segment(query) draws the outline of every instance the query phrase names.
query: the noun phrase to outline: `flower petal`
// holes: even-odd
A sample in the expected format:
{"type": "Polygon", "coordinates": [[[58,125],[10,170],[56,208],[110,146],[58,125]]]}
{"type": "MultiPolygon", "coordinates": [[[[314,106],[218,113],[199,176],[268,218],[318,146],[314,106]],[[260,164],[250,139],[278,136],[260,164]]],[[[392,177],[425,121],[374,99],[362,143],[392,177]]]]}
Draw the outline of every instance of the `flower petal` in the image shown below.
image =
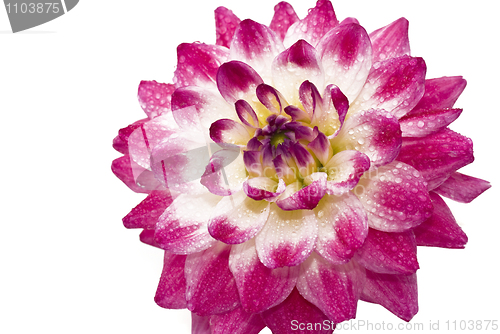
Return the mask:
{"type": "Polygon", "coordinates": [[[322,165],[326,165],[333,155],[333,151],[329,141],[327,137],[321,131],[314,140],[310,142],[307,146],[314,154],[318,159],[322,165]]]}
{"type": "Polygon", "coordinates": [[[370,40],[368,35],[364,28],[357,24],[342,24],[328,32],[317,46],[318,54],[321,58],[324,66],[325,74],[325,82],[336,84],[351,102],[356,98],[363,87],[372,65],[372,50],[370,40]]]}
{"type": "Polygon", "coordinates": [[[284,192],[286,188],[285,182],[281,179],[277,182],[267,177],[255,177],[251,178],[244,182],[243,187],[244,192],[248,197],[258,201],[264,200],[268,201],[272,201],[284,192]]]}
{"type": "Polygon", "coordinates": [[[191,334],[213,334],[211,333],[210,322],[210,317],[208,316],[200,316],[193,312],[191,312],[192,320],[192,326],[191,324],[192,329],[191,334]]]}
{"type": "Polygon", "coordinates": [[[423,137],[441,130],[445,128],[460,116],[462,109],[436,109],[432,110],[414,109],[404,116],[399,120],[403,137],[423,137]]]}
{"type": "Polygon", "coordinates": [[[389,112],[398,118],[402,117],[415,107],[424,94],[424,87],[426,68],[425,61],[421,58],[417,58],[406,56],[389,59],[382,62],[376,63],[368,76],[367,80],[356,100],[351,103],[350,113],[352,114],[372,108],[383,109],[389,112]]]}
{"type": "Polygon", "coordinates": [[[224,197],[217,205],[213,211],[208,222],[208,229],[211,236],[227,244],[239,244],[253,238],[262,228],[268,219],[269,213],[269,203],[265,201],[256,201],[246,196],[243,190],[232,195],[224,197]]]}
{"type": "Polygon", "coordinates": [[[150,119],[154,118],[168,112],[171,106],[171,96],[175,90],[175,86],[171,84],[159,83],[155,81],[141,81],[138,90],[138,99],[141,106],[144,111],[150,119]]]}
{"type": "Polygon", "coordinates": [[[239,150],[231,149],[224,149],[214,153],[211,158],[202,177],[200,183],[206,187],[213,194],[221,196],[227,196],[241,190],[243,183],[247,177],[242,155],[239,150]]]}
{"type": "Polygon", "coordinates": [[[416,274],[408,275],[393,275],[376,273],[366,270],[366,281],[361,299],[370,302],[379,304],[400,318],[406,321],[410,321],[413,316],[418,312],[418,300],[417,281],[416,274]]]}
{"type": "Polygon", "coordinates": [[[131,160],[129,154],[113,160],[111,168],[113,173],[134,192],[141,193],[148,193],[154,190],[163,188],[162,186],[154,176],[152,172],[138,165],[133,161],[131,160]]]}
{"type": "Polygon", "coordinates": [[[326,173],[313,173],[307,177],[313,181],[309,185],[297,191],[290,194],[288,194],[286,190],[283,195],[276,201],[277,206],[284,210],[301,210],[305,209],[310,210],[316,207],[321,199],[326,194],[326,189],[327,177],[326,173]]]}
{"type": "Polygon", "coordinates": [[[229,333],[234,334],[258,334],[262,329],[266,327],[264,322],[259,314],[253,314],[245,312],[242,307],[237,308],[224,314],[217,314],[210,316],[210,323],[211,331],[206,334],[225,334],[229,333]]]}
{"type": "Polygon", "coordinates": [[[392,23],[369,34],[373,50],[373,62],[381,61],[406,55],[410,55],[410,47],[408,35],[408,28],[409,24],[408,20],[404,18],[400,18],[392,23]]]}
{"type": "Polygon", "coordinates": [[[216,45],[211,45],[197,42],[195,43],[182,43],[177,48],[177,67],[174,74],[174,83],[177,88],[187,86],[196,86],[208,88],[215,88],[215,84],[217,72],[220,65],[228,60],[229,54],[229,50],[224,47],[216,45]]]}
{"type": "Polygon", "coordinates": [[[312,211],[306,210],[283,211],[273,204],[271,204],[271,208],[270,215],[266,224],[256,238],[256,246],[259,258],[266,267],[274,269],[280,267],[297,265],[306,259],[312,251],[317,237],[318,228],[315,216],[312,211]]]}
{"type": "Polygon", "coordinates": [[[369,171],[361,178],[357,186],[353,190],[360,200],[368,214],[369,226],[382,231],[391,232],[402,232],[418,225],[431,216],[432,212],[432,206],[424,179],[417,170],[410,166],[400,162],[395,161],[387,165],[378,168],[371,176],[369,171]]]}
{"type": "Polygon", "coordinates": [[[113,148],[119,152],[123,154],[128,155],[128,139],[131,133],[139,127],[144,123],[148,121],[147,117],[146,119],[142,119],[131,124],[126,127],[119,130],[118,135],[118,136],[113,139],[113,148]]]}
{"type": "Polygon", "coordinates": [[[216,9],[214,13],[215,14],[216,34],[216,44],[229,48],[231,41],[238,26],[241,21],[232,11],[226,8],[221,6],[216,9]]]}
{"type": "Polygon", "coordinates": [[[318,205],[314,210],[318,221],[318,237],[315,247],[316,252],[329,261],[334,264],[343,264],[348,262],[353,256],[356,250],[362,246],[368,232],[367,217],[363,207],[357,198],[349,192],[341,196],[333,196],[325,195],[318,205]]]}
{"type": "Polygon", "coordinates": [[[294,288],[286,300],[277,306],[262,313],[262,316],[266,324],[274,334],[295,334],[300,328],[300,333],[309,334],[332,334],[335,328],[334,322],[329,320],[327,316],[320,310],[301,296],[297,289],[294,288]],[[305,324],[311,324],[308,329],[305,324]],[[321,324],[321,326],[314,325],[321,324]]]}
{"type": "Polygon", "coordinates": [[[468,240],[466,235],[457,223],[450,210],[442,198],[437,194],[433,192],[430,192],[430,196],[434,207],[434,211],[432,216],[417,227],[413,229],[416,239],[417,245],[422,246],[429,246],[447,248],[464,248],[468,240]]]}
{"type": "Polygon", "coordinates": [[[237,288],[234,277],[229,269],[228,263],[231,247],[219,242],[215,246],[198,253],[188,255],[186,259],[185,271],[186,283],[186,291],[187,309],[200,315],[210,315],[224,313],[235,309],[240,305],[237,288]]]}
{"type": "Polygon", "coordinates": [[[370,158],[372,168],[384,165],[393,161],[397,156],[400,150],[402,141],[400,127],[397,119],[390,114],[382,110],[370,109],[372,110],[363,111],[348,118],[345,122],[339,133],[331,141],[334,154],[346,150],[356,150],[365,154],[370,158]]]}
{"type": "Polygon", "coordinates": [[[198,196],[182,194],[178,196],[160,217],[155,229],[155,240],[161,248],[177,254],[188,254],[202,251],[213,245],[217,241],[210,236],[207,227],[207,223],[214,208],[220,200],[219,196],[208,193],[198,196]]]}
{"type": "Polygon", "coordinates": [[[262,79],[254,69],[245,63],[238,61],[231,61],[221,65],[217,74],[217,86],[221,94],[226,101],[233,104],[238,100],[243,99],[247,100],[249,102],[255,99],[255,90],[258,85],[263,83],[262,79]]]}
{"type": "Polygon", "coordinates": [[[363,245],[359,250],[357,254],[356,261],[367,269],[377,273],[392,274],[414,274],[419,267],[417,260],[417,245],[414,234],[411,230],[398,233],[394,232],[389,233],[376,230],[370,228],[366,239],[363,245]]]}
{"type": "Polygon", "coordinates": [[[182,309],[187,307],[185,295],[186,289],[186,282],[184,272],[186,257],[185,255],[176,255],[165,251],[163,269],[154,300],[160,307],[171,309],[182,309]]]}
{"type": "Polygon", "coordinates": [[[318,307],[325,315],[335,323],[339,323],[343,321],[355,318],[358,299],[363,288],[363,282],[364,276],[363,269],[357,265],[352,261],[344,265],[335,265],[330,263],[315,253],[313,253],[306,261],[301,264],[301,272],[297,284],[297,288],[301,295],[307,300],[318,307]]]}
{"type": "Polygon", "coordinates": [[[365,154],[354,150],[344,150],[334,155],[322,169],[328,174],[327,183],[327,188],[326,192],[331,195],[340,195],[345,193],[354,188],[365,171],[367,171],[370,167],[370,160],[365,154]]]}
{"type": "Polygon", "coordinates": [[[250,313],[259,313],[277,305],[284,301],[288,296],[295,286],[299,270],[299,266],[273,269],[264,266],[258,257],[255,245],[255,240],[251,239],[243,244],[233,246],[229,260],[229,266],[235,278],[239,293],[242,306],[244,310],[250,313]]]}
{"type": "Polygon", "coordinates": [[[441,109],[452,108],[454,104],[466,86],[466,80],[459,76],[455,76],[453,77],[444,77],[425,80],[425,92],[422,98],[415,107],[415,110],[423,109],[426,110],[441,109]]]}
{"type": "Polygon", "coordinates": [[[140,233],[139,237],[140,241],[146,244],[154,247],[161,248],[155,241],[154,238],[154,229],[145,229],[140,233]]]}
{"type": "Polygon", "coordinates": [[[298,21],[289,28],[284,39],[285,46],[288,47],[302,38],[315,47],[324,35],[338,24],[338,22],[331,2],[327,0],[319,0],[314,8],[310,9],[307,16],[302,20],[298,21]]]}
{"type": "Polygon", "coordinates": [[[153,228],[161,215],[172,202],[173,198],[168,190],[153,190],[143,201],[130,211],[123,219],[124,226],[127,228],[153,228]]]}
{"type": "Polygon", "coordinates": [[[466,165],[474,161],[472,140],[448,129],[444,129],[440,131],[422,138],[403,138],[401,150],[397,159],[410,165],[417,169],[428,183],[428,189],[431,190],[439,186],[457,170],[466,165]]]}
{"type": "Polygon", "coordinates": [[[491,187],[491,184],[487,181],[456,172],[455,172],[438,187],[433,190],[440,195],[462,203],[469,203],[485,191],[491,187]]]}
{"type": "Polygon", "coordinates": [[[278,36],[282,41],[284,40],[286,33],[291,25],[299,20],[299,19],[292,6],[286,2],[283,1],[274,6],[274,15],[271,22],[269,26],[278,36]]]}
{"type": "Polygon", "coordinates": [[[246,146],[247,142],[252,138],[246,127],[239,123],[235,121],[228,119],[220,119],[214,122],[210,128],[210,136],[213,141],[217,143],[221,143],[237,145],[242,147],[246,146]]]}

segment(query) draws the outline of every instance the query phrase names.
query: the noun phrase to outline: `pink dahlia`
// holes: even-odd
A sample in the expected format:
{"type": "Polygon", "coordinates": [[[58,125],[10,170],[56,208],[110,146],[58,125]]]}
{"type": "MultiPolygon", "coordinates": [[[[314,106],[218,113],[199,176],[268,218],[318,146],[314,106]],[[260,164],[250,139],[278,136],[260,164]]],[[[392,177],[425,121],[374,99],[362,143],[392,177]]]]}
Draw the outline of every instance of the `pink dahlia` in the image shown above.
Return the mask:
{"type": "MultiPolygon", "coordinates": [[[[379,304],[407,322],[417,313],[417,246],[463,248],[467,240],[441,196],[468,203],[490,187],[488,182],[456,172],[474,160],[471,140],[447,128],[463,111],[452,107],[467,84],[461,76],[425,80],[426,67],[424,59],[410,56],[407,19],[402,18],[370,34],[352,17],[339,22],[329,1],[320,0],[301,21],[287,2],[279,3],[269,27],[250,20],[241,20],[224,7],[216,8],[217,45],[195,43],[178,45],[178,63],[172,85],[143,80],[139,86],[139,102],[148,117],[120,130],[112,145],[124,155],[112,162],[112,170],[131,190],[149,195],[122,220],[127,228],[142,228],[141,241],[165,250],[164,266],[154,301],[164,308],[188,308],[193,314],[193,333],[257,333],[267,326],[275,333],[295,333],[292,323],[338,323],[355,317],[358,299],[379,304]]],[[[332,333],[334,325],[315,332],[332,333]]]]}

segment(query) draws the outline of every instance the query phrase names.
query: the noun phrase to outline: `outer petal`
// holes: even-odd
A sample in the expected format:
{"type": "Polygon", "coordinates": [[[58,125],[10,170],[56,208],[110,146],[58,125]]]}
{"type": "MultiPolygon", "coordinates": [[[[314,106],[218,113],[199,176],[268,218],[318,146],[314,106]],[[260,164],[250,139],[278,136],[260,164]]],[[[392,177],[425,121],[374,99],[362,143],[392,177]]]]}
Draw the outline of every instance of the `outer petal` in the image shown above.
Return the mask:
{"type": "Polygon", "coordinates": [[[153,173],[136,164],[135,162],[131,160],[129,154],[113,160],[111,168],[113,173],[134,192],[141,193],[148,193],[153,190],[161,188],[161,184],[155,179],[153,173]]]}
{"type": "Polygon", "coordinates": [[[232,274],[229,269],[228,262],[231,246],[218,242],[215,246],[205,250],[205,251],[189,255],[186,260],[185,273],[187,287],[186,292],[187,306],[189,310],[200,315],[208,315],[224,313],[235,309],[240,305],[237,288],[232,274]]]}
{"type": "Polygon", "coordinates": [[[207,224],[213,209],[220,200],[220,197],[207,193],[206,194],[195,196],[183,194],[178,196],[161,216],[156,226],[155,233],[155,241],[164,249],[177,254],[188,254],[201,251],[213,245],[216,241],[208,234],[207,224]]]}
{"type": "Polygon", "coordinates": [[[237,308],[224,314],[218,314],[210,316],[210,324],[211,330],[210,334],[225,334],[229,333],[234,334],[257,334],[266,326],[259,314],[253,314],[245,312],[242,307],[237,308]]]}
{"type": "Polygon", "coordinates": [[[309,334],[329,334],[333,333],[335,326],[334,322],[329,320],[327,316],[322,311],[302,297],[298,291],[294,289],[287,299],[282,303],[275,307],[262,313],[262,316],[266,324],[274,334],[293,334],[300,330],[300,333],[309,334]],[[305,324],[310,324],[309,329],[305,324]]]}
{"type": "Polygon", "coordinates": [[[148,121],[148,119],[147,118],[135,122],[126,127],[119,130],[118,135],[118,136],[113,139],[113,148],[119,152],[123,154],[128,155],[128,139],[130,135],[130,134],[144,123],[148,121]]]}
{"type": "Polygon", "coordinates": [[[239,123],[235,121],[228,119],[220,119],[214,122],[210,128],[210,136],[213,141],[217,143],[221,143],[237,145],[242,147],[246,146],[246,145],[251,138],[251,136],[246,127],[239,123]]]}
{"type": "Polygon", "coordinates": [[[415,110],[423,109],[426,110],[452,108],[455,102],[466,87],[466,80],[459,76],[453,77],[444,77],[425,80],[425,92],[422,98],[415,107],[415,110]]]}
{"type": "Polygon", "coordinates": [[[304,298],[318,307],[330,319],[335,323],[339,323],[343,321],[355,318],[356,312],[357,304],[363,285],[364,276],[363,269],[358,266],[352,261],[344,265],[334,265],[328,262],[317,254],[313,253],[305,262],[301,264],[301,272],[297,283],[297,287],[299,291],[304,298]]]}
{"type": "Polygon", "coordinates": [[[324,170],[328,175],[326,192],[331,195],[339,195],[344,194],[355,187],[363,173],[369,169],[370,165],[370,160],[365,154],[354,150],[345,150],[334,155],[324,167],[324,170]]]}
{"type": "Polygon", "coordinates": [[[284,40],[286,33],[291,25],[300,20],[299,19],[294,10],[292,6],[286,2],[283,1],[279,3],[274,7],[274,15],[271,22],[269,26],[278,36],[282,41],[284,40]]]}
{"type": "Polygon", "coordinates": [[[241,21],[232,11],[224,7],[218,7],[215,11],[216,37],[216,44],[229,48],[232,39],[235,31],[241,21]]]}
{"type": "Polygon", "coordinates": [[[449,208],[439,195],[433,192],[430,192],[430,196],[434,207],[434,212],[432,216],[417,227],[413,229],[416,239],[417,245],[422,246],[430,246],[448,248],[464,248],[468,240],[467,236],[456,222],[449,208]]]}
{"type": "Polygon", "coordinates": [[[176,255],[166,251],[164,257],[164,264],[160,280],[155,297],[155,301],[159,306],[170,309],[182,309],[187,307],[185,295],[186,289],[186,282],[184,272],[186,257],[185,255],[176,255]]]}
{"type": "Polygon", "coordinates": [[[210,317],[208,316],[200,316],[195,313],[191,312],[192,320],[192,329],[191,334],[213,334],[211,333],[210,322],[210,317]]]}
{"type": "Polygon", "coordinates": [[[172,202],[172,196],[168,190],[153,190],[142,202],[133,209],[123,219],[124,226],[127,228],[153,228],[161,215],[172,202]]]}
{"type": "Polygon", "coordinates": [[[408,28],[409,24],[408,20],[404,18],[400,18],[390,24],[371,33],[370,38],[373,50],[373,61],[375,62],[398,57],[405,55],[410,55],[410,47],[408,35],[408,28]]]}
{"type": "Polygon", "coordinates": [[[362,205],[356,197],[352,193],[347,193],[341,196],[333,196],[325,195],[314,211],[318,221],[318,237],[315,248],[316,252],[332,263],[335,264],[343,264],[348,262],[363,244],[368,232],[368,222],[366,214],[362,205]]]}
{"type": "Polygon", "coordinates": [[[259,258],[266,267],[274,269],[280,267],[297,265],[306,259],[312,251],[317,237],[318,230],[316,218],[312,211],[306,210],[283,211],[273,204],[271,204],[271,210],[269,218],[266,224],[256,238],[256,246],[259,258]]]}
{"type": "Polygon", "coordinates": [[[325,73],[325,82],[336,84],[347,97],[349,101],[353,101],[357,97],[363,86],[370,71],[372,63],[372,50],[370,40],[368,35],[364,28],[357,24],[342,24],[328,32],[317,46],[318,54],[321,58],[323,62],[325,73]]]}
{"type": "Polygon", "coordinates": [[[217,86],[221,94],[226,101],[233,104],[238,100],[243,99],[250,103],[256,96],[255,91],[257,86],[263,83],[262,79],[254,69],[245,63],[237,61],[230,61],[220,66],[217,76],[217,86]]]}
{"type": "Polygon", "coordinates": [[[441,131],[422,138],[404,138],[403,141],[401,151],[397,159],[410,165],[417,169],[428,183],[428,189],[431,190],[437,187],[441,184],[457,170],[466,165],[474,161],[472,140],[448,129],[445,129],[441,131]]]}
{"type": "Polygon", "coordinates": [[[432,204],[424,180],[418,171],[410,166],[400,162],[395,161],[390,164],[380,167],[371,176],[368,171],[353,190],[360,200],[368,214],[369,226],[382,231],[391,232],[401,232],[418,225],[431,216],[432,212],[432,204]]]}
{"type": "Polygon", "coordinates": [[[269,203],[265,201],[256,201],[246,196],[245,191],[240,191],[235,194],[223,198],[217,205],[213,211],[208,224],[208,230],[213,237],[227,244],[238,244],[246,241],[255,236],[262,228],[268,219],[269,213],[269,203]]]}
{"type": "Polygon", "coordinates": [[[245,166],[243,162],[243,157],[239,150],[224,149],[214,153],[210,159],[210,163],[208,164],[200,182],[213,194],[223,196],[227,196],[241,190],[243,183],[247,177],[245,166]]]}
{"type": "Polygon", "coordinates": [[[284,301],[293,289],[296,283],[299,270],[299,266],[273,269],[264,266],[258,257],[255,246],[255,240],[252,239],[243,244],[237,245],[232,247],[229,263],[230,268],[235,278],[239,293],[242,306],[246,312],[253,313],[259,313],[277,305],[284,301]]]}
{"type": "Polygon", "coordinates": [[[426,67],[424,60],[421,58],[415,58],[407,56],[403,56],[398,58],[394,58],[375,64],[356,100],[351,104],[350,113],[354,113],[372,108],[383,109],[391,113],[399,119],[415,107],[424,94],[424,86],[426,67]]]}
{"type": "Polygon", "coordinates": [[[419,267],[417,260],[417,245],[414,234],[411,230],[399,233],[392,232],[390,233],[380,231],[373,229],[369,229],[368,235],[363,245],[357,254],[356,261],[366,268],[377,273],[394,274],[414,274],[419,267]]]}
{"type": "Polygon", "coordinates": [[[461,115],[462,109],[447,109],[425,110],[421,109],[415,110],[415,109],[399,120],[403,137],[423,137],[441,130],[445,128],[461,115]]]}
{"type": "Polygon", "coordinates": [[[323,196],[325,195],[326,191],[327,176],[326,173],[312,173],[308,178],[315,180],[305,187],[297,191],[290,195],[288,195],[286,190],[284,193],[275,203],[283,210],[300,210],[305,209],[310,210],[316,207],[323,196]]]}
{"type": "Polygon", "coordinates": [[[215,88],[215,81],[218,69],[221,64],[227,61],[229,54],[229,50],[224,47],[216,45],[209,45],[197,42],[198,43],[182,43],[177,48],[177,53],[178,61],[173,80],[176,87],[191,86],[196,86],[210,88],[215,88]]]}
{"type": "Polygon", "coordinates": [[[449,178],[437,188],[433,190],[439,194],[443,196],[451,199],[458,202],[465,203],[469,203],[485,191],[491,187],[490,182],[480,179],[456,172],[451,174],[449,178]]]}
{"type": "Polygon", "coordinates": [[[138,99],[141,106],[144,111],[150,119],[152,119],[165,113],[169,111],[171,106],[171,96],[175,90],[175,86],[171,84],[159,83],[155,81],[141,81],[138,90],[138,99]]]}
{"type": "Polygon", "coordinates": [[[366,270],[366,281],[361,299],[369,302],[376,303],[381,305],[405,321],[410,321],[413,316],[418,312],[418,300],[417,281],[416,274],[408,275],[393,275],[376,273],[366,270]]]}

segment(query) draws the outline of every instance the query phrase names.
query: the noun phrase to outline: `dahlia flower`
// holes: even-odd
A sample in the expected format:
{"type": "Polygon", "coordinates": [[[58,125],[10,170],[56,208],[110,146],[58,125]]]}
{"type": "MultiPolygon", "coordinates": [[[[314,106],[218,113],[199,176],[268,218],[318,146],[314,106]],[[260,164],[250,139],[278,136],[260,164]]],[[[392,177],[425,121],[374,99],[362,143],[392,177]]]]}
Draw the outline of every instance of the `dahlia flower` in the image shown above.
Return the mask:
{"type": "MultiPolygon", "coordinates": [[[[155,299],[159,306],[172,309],[187,308],[192,312],[193,333],[257,333],[267,326],[275,333],[293,333],[291,323],[340,322],[355,318],[358,299],[379,304],[407,322],[417,313],[417,245],[462,249],[468,240],[441,196],[468,203],[488,188],[490,183],[456,171],[474,160],[471,140],[447,128],[463,110],[452,107],[467,84],[462,77],[425,78],[426,66],[422,58],[410,56],[407,19],[402,18],[369,34],[353,17],[339,22],[329,0],[321,0],[300,20],[289,3],[279,2],[269,27],[248,19],[242,21],[223,6],[215,10],[217,44],[188,43],[177,46],[178,61],[172,84],[141,81],[137,97],[147,117],[120,130],[112,145],[124,155],[113,161],[112,170],[131,190],[148,196],[123,219],[126,228],[142,228],[141,241],[164,250],[164,265],[155,299]]],[[[314,332],[332,333],[333,327],[314,332]]]]}

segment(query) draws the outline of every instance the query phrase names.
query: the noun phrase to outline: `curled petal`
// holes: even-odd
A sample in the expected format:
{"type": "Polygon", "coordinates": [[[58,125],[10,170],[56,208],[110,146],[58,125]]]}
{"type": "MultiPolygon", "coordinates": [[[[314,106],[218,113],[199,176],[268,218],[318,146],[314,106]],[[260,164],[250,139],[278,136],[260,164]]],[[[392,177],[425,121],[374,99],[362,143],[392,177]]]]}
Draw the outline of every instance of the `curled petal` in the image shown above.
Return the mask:
{"type": "Polygon", "coordinates": [[[341,196],[333,196],[325,195],[314,210],[318,221],[318,237],[315,248],[316,252],[333,264],[342,264],[346,263],[353,257],[355,253],[363,244],[368,232],[367,216],[362,205],[355,195],[349,192],[341,196]]]}
{"type": "Polygon", "coordinates": [[[127,228],[153,228],[161,215],[172,202],[173,198],[168,190],[152,190],[142,202],[133,209],[123,219],[124,226],[127,228]]]}
{"type": "Polygon", "coordinates": [[[297,265],[306,259],[312,251],[317,237],[318,228],[315,216],[312,211],[306,210],[283,211],[273,204],[271,204],[271,211],[267,222],[256,238],[256,246],[259,258],[266,267],[274,269],[274,268],[297,265]]]}
{"type": "Polygon", "coordinates": [[[301,145],[301,144],[297,143],[291,147],[291,153],[298,168],[299,173],[305,178],[312,173],[317,170],[316,167],[316,163],[310,152],[301,145]]]}
{"type": "Polygon", "coordinates": [[[247,177],[245,167],[242,156],[239,149],[224,149],[214,153],[210,159],[210,161],[205,170],[205,173],[202,175],[200,183],[203,185],[213,194],[221,196],[227,196],[241,190],[242,184],[247,177]]]}
{"type": "Polygon", "coordinates": [[[340,195],[347,192],[355,187],[364,172],[370,168],[370,160],[365,154],[354,150],[346,150],[338,153],[333,156],[324,167],[323,169],[328,175],[326,192],[331,195],[340,195]]]}
{"type": "Polygon", "coordinates": [[[273,269],[264,266],[259,259],[256,251],[254,238],[243,244],[233,246],[229,260],[229,266],[235,278],[239,293],[242,306],[244,310],[250,313],[259,313],[277,305],[284,301],[293,289],[296,283],[299,270],[299,266],[273,269]]]}
{"type": "Polygon", "coordinates": [[[402,232],[418,225],[431,216],[432,212],[432,205],[424,179],[417,170],[410,166],[400,162],[395,161],[387,165],[380,167],[371,174],[367,171],[353,190],[360,200],[368,214],[369,226],[382,231],[391,232],[402,232]]]}
{"type": "Polygon", "coordinates": [[[432,110],[414,109],[404,116],[399,120],[403,137],[423,137],[441,130],[445,128],[460,116],[462,109],[436,109],[432,110]]]}
{"type": "Polygon", "coordinates": [[[369,34],[373,50],[373,62],[388,60],[387,59],[399,57],[405,55],[410,55],[410,47],[408,35],[408,28],[409,24],[408,20],[404,18],[400,18],[392,23],[369,34]]]}
{"type": "Polygon", "coordinates": [[[214,11],[215,16],[216,32],[216,44],[229,48],[231,41],[238,26],[241,21],[232,11],[224,7],[219,7],[214,11]]]}
{"type": "Polygon", "coordinates": [[[250,102],[255,95],[255,90],[257,86],[264,82],[262,79],[254,69],[245,63],[238,61],[231,61],[221,65],[217,74],[217,86],[220,93],[227,102],[234,104],[237,100],[244,99],[250,102]]]}
{"type": "Polygon", "coordinates": [[[213,123],[210,129],[210,136],[213,141],[217,143],[221,143],[230,144],[241,146],[246,146],[246,144],[251,138],[250,134],[247,130],[242,124],[232,120],[228,119],[220,119],[213,123]]]}
{"type": "Polygon", "coordinates": [[[491,187],[491,184],[487,181],[480,179],[456,172],[455,172],[443,183],[439,187],[434,189],[435,192],[440,195],[462,203],[469,203],[485,191],[491,187]]]}
{"type": "Polygon", "coordinates": [[[184,272],[186,257],[185,255],[176,255],[165,251],[163,269],[154,300],[159,306],[170,309],[182,309],[187,307],[185,295],[186,291],[186,282],[184,272]]]}
{"type": "MultiPolygon", "coordinates": [[[[273,87],[265,84],[262,84],[257,87],[256,91],[257,97],[261,103],[265,106],[267,110],[275,114],[281,114],[283,108],[287,107],[288,104],[283,95],[277,90],[273,87]]],[[[261,112],[259,115],[259,119],[263,120],[267,118],[270,114],[265,114],[261,112]]]]}
{"type": "Polygon", "coordinates": [[[155,81],[141,81],[138,90],[138,99],[141,106],[144,111],[150,119],[152,119],[165,113],[169,111],[171,106],[171,96],[175,90],[175,86],[171,84],[159,83],[155,81]]]}
{"type": "Polygon", "coordinates": [[[422,98],[414,109],[417,110],[422,109],[427,110],[452,108],[454,104],[465,88],[466,86],[466,80],[459,76],[455,76],[453,77],[444,77],[425,80],[425,92],[422,98]]]}
{"type": "Polygon", "coordinates": [[[237,308],[224,314],[217,314],[210,316],[210,332],[206,332],[206,334],[225,334],[229,333],[234,334],[257,334],[266,326],[259,314],[248,313],[241,307],[237,308]]]}
{"type": "Polygon", "coordinates": [[[283,210],[289,211],[290,210],[301,210],[305,209],[310,210],[316,207],[321,199],[326,194],[326,187],[327,177],[326,173],[313,173],[307,178],[313,181],[310,184],[303,188],[295,192],[289,193],[286,190],[283,195],[275,203],[283,210]]]}
{"type": "Polygon", "coordinates": [[[328,161],[332,158],[333,154],[333,150],[328,139],[324,134],[320,132],[316,138],[307,145],[307,146],[315,155],[321,163],[321,164],[326,165],[328,161]]]}
{"type": "Polygon", "coordinates": [[[279,3],[274,7],[274,15],[271,22],[269,26],[278,36],[282,41],[284,40],[286,33],[290,26],[299,20],[299,19],[294,10],[292,6],[286,2],[283,1],[279,3]]]}
{"type": "Polygon", "coordinates": [[[286,187],[285,182],[281,179],[277,182],[267,177],[255,177],[251,178],[244,182],[243,189],[247,196],[257,201],[265,200],[272,201],[284,192],[286,187]]]}
{"type": "Polygon", "coordinates": [[[299,90],[299,99],[306,112],[308,113],[309,119],[309,123],[313,119],[317,112],[321,114],[322,110],[321,109],[323,105],[323,101],[320,94],[318,90],[314,84],[307,80],[300,85],[299,90]]]}
{"type": "Polygon", "coordinates": [[[244,100],[239,100],[235,102],[235,107],[238,117],[243,124],[252,128],[256,128],[259,127],[259,120],[255,112],[248,102],[244,100]]]}
{"type": "Polygon", "coordinates": [[[260,231],[268,219],[269,213],[269,203],[264,201],[256,201],[246,196],[245,192],[241,191],[236,194],[224,197],[216,206],[211,215],[208,225],[208,230],[213,237],[227,244],[238,244],[244,242],[253,237],[260,231]]]}

